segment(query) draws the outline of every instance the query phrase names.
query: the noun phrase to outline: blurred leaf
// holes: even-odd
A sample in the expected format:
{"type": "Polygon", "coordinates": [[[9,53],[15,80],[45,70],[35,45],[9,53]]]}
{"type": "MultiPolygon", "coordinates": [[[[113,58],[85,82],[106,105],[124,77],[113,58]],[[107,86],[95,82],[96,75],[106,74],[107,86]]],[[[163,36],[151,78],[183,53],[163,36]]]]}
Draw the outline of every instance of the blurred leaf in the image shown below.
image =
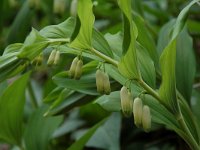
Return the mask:
{"type": "Polygon", "coordinates": [[[195,57],[193,49],[193,42],[191,38],[187,32],[185,28],[179,35],[177,39],[177,48],[176,67],[176,76],[177,88],[178,90],[187,101],[189,102],[190,100],[194,78],[195,75],[196,65],[195,57]]]}
{"type": "Polygon", "coordinates": [[[30,60],[32,60],[42,52],[42,50],[48,46],[48,40],[42,36],[41,36],[39,32],[33,28],[32,29],[31,33],[27,36],[27,37],[22,48],[21,48],[20,52],[18,56],[20,58],[26,58],[30,60]]]}
{"type": "Polygon", "coordinates": [[[72,34],[73,28],[74,30],[75,23],[75,19],[71,17],[68,18],[68,19],[61,23],[57,25],[51,25],[46,27],[41,30],[40,29],[40,34],[45,37],[48,38],[70,38],[72,34]]]}
{"type": "Polygon", "coordinates": [[[104,95],[100,97],[95,100],[95,103],[99,104],[101,107],[108,111],[120,111],[121,109],[120,96],[119,91],[114,91],[116,92],[111,92],[110,95],[104,95]]]}
{"type": "Polygon", "coordinates": [[[25,90],[29,77],[30,73],[31,72],[27,73],[15,81],[6,89],[0,98],[0,121],[1,119],[0,126],[1,130],[0,131],[0,139],[12,144],[14,144],[20,146],[21,146],[22,142],[22,136],[23,132],[22,128],[23,120],[23,115],[25,99],[25,90]]]}
{"type": "Polygon", "coordinates": [[[35,111],[29,119],[28,124],[26,128],[24,137],[26,148],[26,149],[31,150],[47,150],[48,142],[50,139],[52,135],[55,130],[59,125],[62,122],[63,118],[62,116],[50,117],[43,117],[44,112],[46,111],[46,107],[41,107],[35,111]]]}
{"type": "Polygon", "coordinates": [[[22,43],[14,43],[16,44],[11,44],[6,47],[4,51],[3,55],[7,55],[7,54],[16,52],[16,53],[20,51],[20,50],[23,45],[22,43]]]}
{"type": "Polygon", "coordinates": [[[61,87],[57,87],[47,95],[43,100],[44,103],[49,103],[56,100],[59,95],[64,88],[61,87]]]}
{"type": "Polygon", "coordinates": [[[142,17],[135,13],[133,13],[133,19],[135,24],[136,24],[138,31],[138,37],[137,39],[140,44],[144,47],[145,47],[154,63],[157,68],[159,65],[159,60],[156,48],[155,43],[151,35],[147,29],[145,20],[142,17]]]}
{"type": "Polygon", "coordinates": [[[149,55],[148,51],[141,45],[137,43],[136,48],[137,46],[137,56],[139,65],[139,69],[140,69],[143,80],[149,85],[153,88],[155,88],[156,84],[156,75],[154,63],[149,55]]]}
{"type": "Polygon", "coordinates": [[[78,3],[78,7],[77,5],[78,16],[80,20],[80,24],[81,24],[79,32],[75,39],[71,42],[70,46],[76,48],[84,49],[91,48],[92,42],[92,36],[93,26],[95,18],[93,14],[93,13],[92,9],[93,5],[91,0],[79,0],[78,3]]]}
{"type": "Polygon", "coordinates": [[[187,24],[188,30],[189,28],[190,33],[197,35],[200,34],[200,30],[199,25],[200,27],[200,22],[199,22],[195,20],[188,19],[187,24]]]}
{"type": "Polygon", "coordinates": [[[93,29],[92,40],[92,44],[94,48],[108,56],[112,58],[113,58],[113,54],[110,48],[108,43],[101,33],[97,30],[95,29],[93,29]]]}
{"type": "Polygon", "coordinates": [[[104,123],[107,119],[108,118],[104,119],[95,125],[91,128],[79,139],[68,148],[66,149],[69,150],[81,150],[83,149],[85,145],[95,132],[103,123],[104,125],[104,123]]]}
{"type": "Polygon", "coordinates": [[[87,143],[86,146],[91,147],[104,149],[111,150],[119,150],[120,148],[120,135],[121,121],[121,117],[119,113],[113,113],[103,125],[96,130],[96,131],[87,143]],[[114,123],[114,127],[113,125],[114,123]]]}
{"type": "Polygon", "coordinates": [[[118,0],[119,6],[123,13],[124,19],[124,28],[123,47],[123,54],[125,54],[122,58],[118,65],[118,68],[121,74],[127,78],[130,79],[136,79],[140,78],[140,76],[137,59],[136,52],[136,42],[137,32],[137,28],[134,24],[132,20],[131,7],[131,1],[129,0],[126,1],[122,0],[118,0]]]}
{"type": "MultiPolygon", "coordinates": [[[[22,7],[17,14],[17,16],[16,16],[14,21],[13,22],[9,33],[8,36],[7,41],[8,39],[8,43],[12,43],[18,41],[16,42],[21,42],[26,36],[30,29],[31,21],[32,18],[34,13],[33,14],[33,10],[30,9],[29,5],[29,1],[27,0],[26,2],[25,0],[22,7]]],[[[7,7],[6,9],[8,9],[7,7]]]]}

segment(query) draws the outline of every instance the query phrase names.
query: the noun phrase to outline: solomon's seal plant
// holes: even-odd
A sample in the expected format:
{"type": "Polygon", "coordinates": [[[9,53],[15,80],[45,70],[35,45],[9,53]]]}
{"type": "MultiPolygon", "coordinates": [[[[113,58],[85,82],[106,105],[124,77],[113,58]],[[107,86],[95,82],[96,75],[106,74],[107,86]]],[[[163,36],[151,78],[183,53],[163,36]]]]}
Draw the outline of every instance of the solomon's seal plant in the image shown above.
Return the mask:
{"type": "MultiPolygon", "coordinates": [[[[122,111],[125,116],[129,116],[133,115],[136,127],[142,128],[146,131],[154,131],[163,128],[173,131],[187,143],[188,147],[193,150],[200,150],[200,123],[199,116],[195,116],[190,104],[194,76],[190,59],[181,55],[188,52],[188,57],[192,55],[191,46],[192,42],[187,29],[187,18],[192,6],[199,4],[200,0],[193,0],[184,7],[176,19],[172,20],[163,27],[158,36],[153,27],[143,19],[145,15],[136,10],[136,5],[132,8],[131,0],[117,0],[117,10],[120,11],[122,18],[117,28],[119,32],[114,35],[108,34],[104,35],[94,27],[95,17],[93,13],[93,2],[90,0],[74,0],[72,4],[73,8],[72,12],[73,16],[68,18],[62,23],[45,27],[38,32],[34,27],[23,43],[17,43],[8,45],[0,58],[0,80],[3,84],[9,78],[17,76],[18,78],[0,94],[0,140],[17,146],[22,149],[33,150],[36,144],[40,150],[47,149],[48,139],[61,137],[61,125],[66,117],[62,117],[67,113],[80,106],[90,103],[97,103],[109,112],[116,111],[122,111]],[[48,74],[51,80],[47,86],[54,84],[54,88],[50,89],[45,96],[39,96],[43,101],[38,103],[34,95],[31,80],[38,70],[35,66],[39,67],[39,63],[41,66],[50,65],[57,65],[49,68],[48,74]],[[30,96],[28,98],[34,106],[35,111],[28,122],[23,122],[23,116],[25,101],[25,93],[27,87],[30,96]],[[180,47],[183,42],[189,44],[185,47],[180,47]],[[59,127],[59,130],[53,134],[54,130],[59,127]],[[130,82],[128,87],[126,87],[126,81],[130,82]],[[155,40],[158,40],[158,46],[155,45],[155,40]],[[185,69],[191,69],[192,71],[185,71],[185,69]],[[51,51],[49,56],[45,55],[51,51]],[[103,61],[103,66],[99,66],[103,61]],[[43,132],[44,136],[40,136],[43,132]],[[14,97],[11,96],[15,93],[14,97]]],[[[101,121],[88,130],[77,140],[68,147],[69,150],[76,150],[83,149],[84,145],[96,146],[104,149],[106,144],[113,144],[106,140],[104,145],[93,141],[100,136],[104,139],[105,135],[100,134],[100,131],[116,128],[120,131],[120,115],[113,113],[112,115],[106,114],[101,121]]],[[[72,130],[77,129],[85,123],[79,121],[76,126],[72,126],[72,130]]],[[[35,2],[29,0],[31,7],[36,7],[40,1],[35,2]]],[[[60,6],[56,6],[55,13],[64,13],[57,10],[60,6]]],[[[119,138],[117,132],[113,138],[119,138]]],[[[119,149],[116,143],[113,149],[119,149]]],[[[76,113],[68,117],[72,119],[76,113]]],[[[106,136],[112,136],[105,132],[106,136]]],[[[67,134],[68,130],[62,131],[67,134]]],[[[135,128],[133,122],[131,127],[135,128]]]]}

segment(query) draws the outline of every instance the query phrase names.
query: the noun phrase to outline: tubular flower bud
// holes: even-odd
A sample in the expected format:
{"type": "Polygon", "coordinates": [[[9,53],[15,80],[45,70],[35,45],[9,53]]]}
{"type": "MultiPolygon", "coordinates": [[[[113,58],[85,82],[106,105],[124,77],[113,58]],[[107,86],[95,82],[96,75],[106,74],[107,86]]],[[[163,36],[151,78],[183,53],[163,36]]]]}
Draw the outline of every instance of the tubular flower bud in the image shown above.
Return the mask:
{"type": "Polygon", "coordinates": [[[143,106],[142,101],[141,99],[137,97],[138,98],[135,98],[133,105],[133,112],[135,125],[138,127],[140,127],[142,123],[143,106]]]}
{"type": "Polygon", "coordinates": [[[54,0],[53,11],[55,14],[63,14],[65,10],[66,6],[66,0],[54,0]]]}
{"type": "Polygon", "coordinates": [[[103,85],[104,93],[108,95],[110,94],[111,90],[110,84],[109,77],[107,73],[104,73],[103,80],[103,85]]]}
{"type": "Polygon", "coordinates": [[[122,111],[125,116],[127,117],[131,115],[133,109],[132,108],[133,106],[132,102],[133,104],[132,100],[132,96],[131,92],[129,92],[127,88],[124,86],[123,86],[120,92],[121,104],[122,111]]]}
{"type": "Polygon", "coordinates": [[[71,16],[74,16],[74,18],[77,14],[77,6],[78,0],[72,0],[70,8],[70,12],[71,16]]]}
{"type": "Polygon", "coordinates": [[[60,59],[60,52],[58,50],[55,55],[54,62],[54,63],[52,64],[57,65],[60,59]]]}
{"type": "Polygon", "coordinates": [[[47,64],[48,65],[50,66],[51,65],[54,63],[55,56],[56,54],[56,50],[54,49],[51,53],[48,59],[47,64]]]}
{"type": "Polygon", "coordinates": [[[103,86],[104,81],[103,83],[104,78],[104,74],[99,68],[96,72],[96,80],[97,92],[101,93],[102,95],[104,91],[104,84],[103,86]]]}
{"type": "Polygon", "coordinates": [[[79,60],[78,57],[75,57],[72,62],[71,66],[70,67],[69,73],[69,77],[73,78],[75,74],[77,64],[79,60]]]}
{"type": "Polygon", "coordinates": [[[82,71],[83,61],[81,60],[80,59],[77,63],[77,65],[75,70],[75,74],[74,78],[76,79],[80,79],[81,75],[82,75],[82,71]]]}
{"type": "Polygon", "coordinates": [[[145,105],[144,105],[143,109],[142,120],[142,125],[145,131],[148,132],[150,130],[151,126],[151,115],[149,106],[145,105]]]}

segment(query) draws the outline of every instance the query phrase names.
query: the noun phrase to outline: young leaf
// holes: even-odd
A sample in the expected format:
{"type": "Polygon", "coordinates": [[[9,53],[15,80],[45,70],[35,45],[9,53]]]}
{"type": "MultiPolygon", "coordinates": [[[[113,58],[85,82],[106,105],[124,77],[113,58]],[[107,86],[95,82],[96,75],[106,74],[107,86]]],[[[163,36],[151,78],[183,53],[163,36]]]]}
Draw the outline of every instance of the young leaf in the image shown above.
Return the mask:
{"type": "Polygon", "coordinates": [[[71,17],[68,18],[68,19],[61,23],[57,25],[51,25],[46,27],[41,30],[40,29],[40,34],[45,37],[48,38],[70,38],[72,34],[73,28],[74,30],[75,23],[75,19],[71,17]]]}
{"type": "Polygon", "coordinates": [[[69,150],[81,150],[83,149],[85,145],[95,132],[102,124],[104,124],[107,118],[105,119],[104,119],[95,125],[91,128],[79,139],[68,148],[66,149],[69,150]]]}
{"type": "Polygon", "coordinates": [[[122,58],[118,65],[118,68],[121,74],[127,78],[130,79],[136,79],[140,78],[140,74],[139,72],[137,59],[136,50],[136,42],[137,32],[137,28],[133,22],[132,20],[131,7],[131,1],[129,0],[123,1],[125,0],[118,0],[119,6],[123,13],[124,19],[124,30],[123,49],[123,54],[125,54],[122,58]]]}
{"type": "Polygon", "coordinates": [[[93,5],[91,0],[79,0],[78,3],[78,17],[80,21],[81,26],[80,27],[79,32],[75,39],[71,42],[70,46],[76,48],[84,49],[88,49],[91,48],[92,42],[92,36],[93,26],[95,18],[93,14],[93,13],[92,9],[93,5]]]}
{"type": "Polygon", "coordinates": [[[30,60],[32,60],[41,53],[43,49],[47,47],[48,45],[49,44],[47,39],[42,36],[41,36],[39,32],[33,28],[31,32],[27,38],[26,39],[22,48],[21,49],[19,54],[18,55],[19,58],[26,58],[30,60]]]}
{"type": "Polygon", "coordinates": [[[160,62],[162,75],[162,83],[160,87],[159,92],[161,98],[167,107],[174,112],[176,112],[178,111],[178,107],[176,93],[176,81],[175,76],[176,50],[176,39],[175,39],[171,42],[170,42],[164,50],[160,58],[160,62]]]}
{"type": "Polygon", "coordinates": [[[47,107],[43,106],[35,111],[30,118],[28,122],[28,124],[26,128],[24,137],[26,148],[26,149],[31,150],[47,150],[48,142],[50,139],[54,131],[63,120],[63,118],[62,116],[50,117],[43,117],[44,112],[46,111],[47,107]]]}
{"type": "Polygon", "coordinates": [[[1,127],[0,134],[0,139],[5,141],[11,144],[15,144],[16,145],[21,146],[22,142],[22,136],[23,132],[22,128],[23,120],[23,114],[25,99],[25,89],[29,78],[30,72],[22,76],[11,84],[4,92],[0,98],[0,129],[1,127]]]}

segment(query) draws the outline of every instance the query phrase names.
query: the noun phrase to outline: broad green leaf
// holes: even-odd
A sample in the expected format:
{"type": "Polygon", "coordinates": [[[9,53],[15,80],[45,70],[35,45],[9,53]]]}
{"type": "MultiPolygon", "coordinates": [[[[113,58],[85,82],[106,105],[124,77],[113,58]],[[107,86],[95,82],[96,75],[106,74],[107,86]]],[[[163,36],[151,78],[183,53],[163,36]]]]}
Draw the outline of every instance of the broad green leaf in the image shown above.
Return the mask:
{"type": "Polygon", "coordinates": [[[117,32],[119,33],[113,34],[108,33],[104,35],[105,39],[107,40],[110,47],[113,52],[114,58],[119,61],[122,55],[122,42],[123,38],[121,32],[117,32]]]}
{"type": "Polygon", "coordinates": [[[92,11],[93,5],[91,0],[79,0],[78,3],[77,9],[78,13],[78,17],[80,21],[81,26],[80,27],[79,32],[75,39],[71,42],[70,46],[75,48],[86,49],[90,49],[92,45],[92,38],[93,26],[95,18],[92,11]]]}
{"type": "Polygon", "coordinates": [[[141,75],[144,81],[153,88],[155,89],[156,79],[156,75],[154,63],[150,56],[149,55],[148,51],[141,45],[138,42],[137,44],[137,51],[138,49],[137,53],[139,68],[141,72],[141,75]]]}
{"type": "Polygon", "coordinates": [[[71,17],[69,18],[63,22],[57,25],[51,25],[46,27],[41,30],[40,29],[40,34],[45,37],[48,38],[70,38],[72,34],[75,24],[75,19],[71,17]]]}
{"type": "Polygon", "coordinates": [[[178,111],[177,99],[176,94],[176,79],[175,75],[176,57],[176,49],[177,37],[182,30],[186,22],[188,12],[191,6],[200,0],[194,0],[188,4],[180,13],[176,21],[173,32],[172,33],[172,37],[170,41],[166,47],[165,48],[160,58],[160,63],[162,75],[162,83],[159,90],[159,93],[164,104],[175,113],[178,111]]]}
{"type": "Polygon", "coordinates": [[[154,63],[157,68],[159,64],[159,60],[157,52],[155,43],[151,35],[147,29],[146,24],[146,23],[142,17],[135,13],[133,13],[133,18],[134,22],[136,25],[138,30],[138,34],[137,41],[144,47],[145,47],[154,63]]]}
{"type": "Polygon", "coordinates": [[[66,88],[77,91],[83,93],[91,95],[98,95],[98,93],[96,89],[96,78],[95,73],[97,65],[97,63],[95,62],[91,62],[85,65],[84,64],[83,70],[83,74],[79,80],[72,79],[68,76],[68,72],[66,71],[60,73],[53,77],[53,80],[58,86],[66,88]]]}
{"type": "Polygon", "coordinates": [[[24,137],[26,148],[26,149],[31,150],[47,150],[48,148],[48,143],[51,138],[52,135],[55,130],[60,124],[63,120],[63,118],[62,116],[50,117],[44,117],[43,115],[46,110],[47,107],[42,106],[44,107],[39,108],[33,113],[29,119],[25,132],[24,137]]]}
{"type": "Polygon", "coordinates": [[[137,59],[136,50],[136,45],[137,29],[135,25],[132,20],[131,7],[131,1],[129,0],[126,1],[122,0],[118,0],[119,6],[123,13],[124,19],[124,30],[123,49],[123,54],[125,54],[122,58],[118,65],[118,68],[121,74],[127,78],[130,79],[136,79],[140,78],[140,74],[139,72],[137,59]]]}
{"type": "Polygon", "coordinates": [[[42,36],[41,36],[39,32],[33,28],[31,32],[27,38],[26,39],[22,48],[21,49],[19,54],[18,55],[19,58],[25,58],[31,60],[32,60],[42,52],[44,48],[46,48],[48,45],[49,44],[47,39],[42,36]]]}
{"type": "Polygon", "coordinates": [[[195,58],[193,47],[193,43],[192,39],[187,32],[185,28],[179,35],[177,39],[177,48],[176,67],[176,77],[177,89],[188,102],[190,101],[190,99],[192,91],[192,87],[194,79],[196,67],[196,63],[195,58]]]}
{"type": "Polygon", "coordinates": [[[22,76],[11,84],[4,92],[0,98],[0,129],[1,127],[0,134],[0,139],[12,144],[16,145],[21,146],[22,142],[22,136],[23,132],[22,128],[23,122],[23,115],[25,99],[25,89],[29,78],[30,72],[22,76]]]}
{"type": "Polygon", "coordinates": [[[93,29],[92,40],[92,44],[95,49],[112,58],[113,58],[113,54],[110,48],[108,43],[101,33],[97,30],[95,29],[93,29]]]}
{"type": "Polygon", "coordinates": [[[160,63],[162,75],[162,83],[160,87],[159,92],[161,99],[163,102],[171,111],[176,112],[178,111],[178,107],[176,93],[176,81],[175,74],[176,56],[176,39],[174,39],[174,40],[170,42],[164,50],[160,58],[160,63]]]}
{"type": "Polygon", "coordinates": [[[68,148],[66,149],[69,150],[81,150],[83,149],[85,145],[95,132],[102,124],[104,124],[107,119],[108,118],[104,119],[95,125],[91,128],[79,139],[68,148]]]}
{"type": "Polygon", "coordinates": [[[96,131],[87,143],[86,146],[91,147],[103,149],[112,150],[119,150],[120,148],[120,138],[121,120],[121,115],[118,113],[113,113],[103,125],[96,130],[96,131]]]}
{"type": "Polygon", "coordinates": [[[108,111],[120,111],[121,109],[120,96],[119,91],[114,91],[116,92],[111,92],[110,95],[104,95],[100,97],[95,100],[95,103],[99,104],[101,107],[108,111]]]}

